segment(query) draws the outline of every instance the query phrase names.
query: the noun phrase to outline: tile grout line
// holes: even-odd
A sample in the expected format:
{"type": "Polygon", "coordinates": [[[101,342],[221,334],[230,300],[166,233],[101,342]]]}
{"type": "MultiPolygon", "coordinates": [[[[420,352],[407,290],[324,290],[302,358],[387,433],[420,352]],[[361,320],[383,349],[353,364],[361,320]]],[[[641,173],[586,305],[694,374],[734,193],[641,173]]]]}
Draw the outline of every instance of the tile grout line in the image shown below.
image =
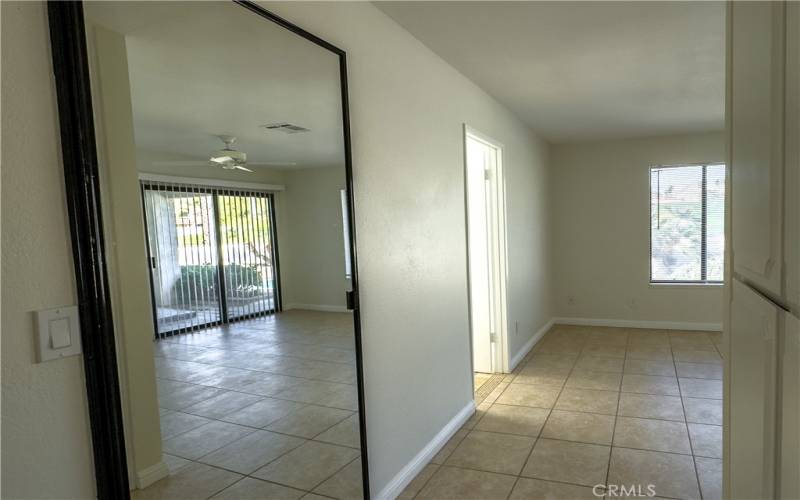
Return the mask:
{"type": "MultiPolygon", "coordinates": [[[[316,378],[311,378],[271,371],[259,369],[247,368],[243,368],[239,366],[232,366],[224,364],[218,364],[190,361],[182,360],[177,358],[161,357],[161,359],[178,361],[184,363],[193,363],[218,368],[223,368],[278,376],[290,378],[295,378],[310,381],[317,381],[347,385],[356,385],[350,383],[334,381],[316,378]]],[[[199,382],[206,380],[210,380],[212,377],[208,379],[203,379],[198,382],[190,382],[179,379],[170,378],[165,376],[160,376],[161,379],[200,385],[199,382]]],[[[344,366],[351,366],[353,363],[340,363],[344,366]]],[[[310,362],[319,363],[324,361],[303,360],[310,362]]],[[[294,359],[301,359],[299,358],[291,358],[294,359]]]]}
{"type": "MultiPolygon", "coordinates": [[[[548,422],[563,391],[566,386],[567,381],[572,374],[578,361],[577,357],[573,362],[563,384],[562,384],[544,421],[537,434],[536,438],[521,467],[512,487],[507,496],[506,500],[510,499],[513,492],[522,477],[522,475],[532,456],[535,448],[539,443],[542,435],[548,422]]],[[[533,360],[533,354],[530,359],[525,364],[527,367],[533,360]]],[[[546,339],[547,335],[546,334],[542,340],[546,339]]],[[[511,383],[507,386],[510,387],[511,383]]]]}
{"type": "MultiPolygon", "coordinates": [[[[263,402],[264,399],[275,399],[285,401],[308,404],[313,404],[317,406],[322,406],[327,408],[351,411],[357,411],[350,408],[344,408],[320,404],[318,403],[309,403],[305,401],[301,401],[278,397],[282,393],[293,388],[290,388],[280,391],[276,394],[271,396],[266,396],[262,394],[249,393],[230,389],[226,389],[213,386],[208,386],[187,382],[182,382],[184,383],[197,386],[221,390],[221,391],[232,392],[239,394],[249,395],[261,397],[263,402]]],[[[160,407],[168,410],[187,413],[185,410],[190,407],[207,401],[222,394],[217,394],[190,404],[180,409],[169,408],[165,407],[160,407]]],[[[246,405],[244,408],[252,405],[246,405]]],[[[256,404],[257,402],[251,403],[256,404]]]]}
{"type": "MultiPolygon", "coordinates": [[[[263,431],[303,440],[305,442],[289,450],[275,459],[279,458],[310,441],[346,448],[360,450],[359,448],[354,448],[350,446],[318,440],[319,436],[348,419],[357,412],[353,412],[348,416],[330,426],[324,430],[310,438],[267,429],[264,427],[255,427],[241,424],[237,424],[217,419],[206,418],[212,421],[201,425],[183,432],[171,436],[167,439],[175,438],[197,429],[215,422],[234,425],[252,430],[252,431],[226,444],[214,449],[195,459],[191,459],[174,453],[162,452],[187,460],[227,470],[222,467],[211,465],[200,460],[228,446],[240,441],[253,434],[259,431],[263,431]]],[[[290,412],[267,425],[269,425],[288,416],[294,412],[290,412]]],[[[306,405],[296,410],[300,410],[313,405],[309,404],[304,404],[306,405]]],[[[260,467],[267,465],[275,460],[271,460],[260,467]]],[[[231,472],[241,473],[231,470],[231,472]]]]}
{"type": "MultiPolygon", "coordinates": [[[[274,338],[283,336],[283,334],[273,329],[262,330],[242,325],[237,330],[248,332],[247,334],[241,333],[200,331],[191,333],[188,335],[197,334],[207,335],[206,340],[216,341],[227,337],[232,338],[241,338],[245,340],[251,337],[262,337],[260,344],[272,347],[284,344],[291,344],[309,346],[319,346],[346,351],[351,349],[348,347],[341,347],[327,343],[321,343],[311,339],[307,342],[301,342],[296,339],[292,340],[283,340],[273,341],[274,338]],[[263,339],[264,334],[269,338],[263,339]],[[263,342],[268,339],[270,342],[263,342]]],[[[175,336],[162,339],[156,339],[155,342],[161,342],[174,346],[183,346],[200,349],[220,349],[219,344],[215,342],[202,344],[188,342],[189,338],[183,337],[185,341],[173,340],[175,336]]],[[[347,338],[348,333],[325,334],[318,332],[303,332],[303,335],[309,335],[313,337],[319,337],[323,340],[339,340],[347,338]],[[332,338],[324,338],[329,336],[332,338]]],[[[295,337],[299,334],[289,334],[288,337],[295,337]]],[[[229,349],[246,352],[250,352],[242,349],[229,349]]],[[[178,334],[179,337],[186,334],[178,334]]]]}
{"type": "MultiPolygon", "coordinates": [[[[237,366],[232,366],[221,364],[202,363],[196,362],[191,362],[173,358],[162,357],[161,359],[168,360],[174,360],[186,363],[192,363],[205,365],[211,367],[220,368],[243,371],[252,372],[255,374],[264,374],[289,378],[294,378],[309,381],[320,381],[334,384],[351,385],[355,385],[350,383],[334,381],[316,378],[311,378],[271,371],[249,368],[244,368],[237,366]]],[[[200,382],[207,380],[211,380],[212,377],[195,382],[184,381],[180,379],[170,378],[166,376],[160,376],[161,379],[200,385],[200,382]]]]}
{"type": "MultiPolygon", "coordinates": [[[[620,380],[616,391],[605,391],[615,393],[617,398],[616,403],[616,414],[612,415],[578,410],[569,410],[579,413],[586,413],[610,416],[614,416],[614,427],[612,431],[612,441],[609,447],[609,456],[606,474],[606,483],[610,476],[610,465],[611,457],[614,448],[639,450],[647,452],[678,456],[691,456],[695,465],[695,477],[699,484],[698,474],[695,457],[688,429],[688,419],[685,412],[684,397],[680,385],[680,379],[695,379],[695,377],[678,377],[677,362],[674,358],[672,340],[669,336],[669,332],[665,332],[667,345],[659,345],[660,349],[669,351],[669,360],[674,371],[673,375],[664,377],[674,380],[678,387],[678,395],[670,394],[643,393],[623,391],[622,384],[625,375],[643,375],[653,377],[660,376],[644,373],[627,372],[624,368],[628,360],[641,360],[637,358],[630,358],[628,351],[631,346],[631,332],[628,332],[625,347],[625,355],[622,359],[623,365],[622,372],[608,372],[620,374],[620,380]],[[671,398],[678,397],[681,401],[684,426],[687,430],[687,438],[690,442],[690,454],[679,453],[649,449],[632,448],[624,446],[614,446],[614,442],[621,403],[621,399],[624,394],[643,394],[671,398]]],[[[501,405],[535,408],[541,407],[498,402],[505,391],[509,389],[512,384],[542,386],[559,389],[554,404],[549,408],[542,408],[548,410],[548,414],[537,435],[534,445],[523,463],[522,471],[529,461],[535,447],[541,439],[545,428],[561,396],[567,388],[569,377],[579,370],[578,364],[581,358],[586,356],[584,350],[587,345],[593,345],[591,338],[584,335],[577,353],[570,349],[564,351],[557,347],[555,351],[534,351],[526,355],[523,370],[529,366],[536,354],[569,355],[574,359],[567,374],[565,382],[557,386],[553,384],[526,384],[516,382],[517,377],[512,378],[501,394],[491,403],[487,413],[496,405],[501,405]]],[[[513,494],[521,478],[530,476],[523,476],[521,471],[517,475],[498,473],[494,473],[516,477],[509,495],[513,494]]],[[[483,472],[492,472],[484,470],[448,464],[447,460],[438,467],[458,468],[483,472]]],[[[629,417],[644,420],[654,420],[668,422],[681,422],[659,418],[639,417],[629,417]]],[[[549,479],[539,479],[539,480],[586,487],[584,485],[549,479]]],[[[433,473],[414,495],[417,496],[428,484],[436,473],[433,473]]],[[[720,398],[709,398],[693,396],[685,396],[691,399],[701,399],[711,401],[720,401],[720,398]]],[[[486,416],[485,414],[468,432],[474,431],[486,416]]],[[[497,432],[501,434],[506,434],[529,437],[531,436],[509,432],[497,432]]],[[[552,334],[554,330],[551,329],[543,340],[553,338],[552,334]]],[[[553,439],[558,441],[573,442],[581,442],[561,439],[553,439]]],[[[698,377],[697,380],[719,380],[698,377]]],[[[599,389],[582,389],[589,391],[602,391],[599,389]]],[[[650,359],[640,361],[659,361],[650,359]]],[[[598,445],[598,443],[585,443],[587,444],[598,445]]],[[[716,365],[713,363],[704,363],[710,365],[716,365]]]]}
{"type": "MultiPolygon", "coordinates": [[[[680,376],[678,379],[678,387],[682,409],[684,416],[687,439],[689,442],[689,448],[691,453],[695,479],[697,485],[697,489],[701,499],[703,499],[703,495],[694,451],[694,444],[693,444],[688,422],[686,422],[686,411],[683,396],[683,391],[680,382],[680,376]]],[[[673,364],[675,364],[676,375],[677,373],[677,363],[674,358],[674,353],[672,349],[671,341],[670,343],[671,354],[673,352],[673,364]]]]}
{"type": "MultiPolygon", "coordinates": [[[[669,343],[670,351],[670,355],[673,367],[675,370],[675,375],[669,378],[673,378],[679,387],[679,393],[678,397],[683,405],[683,396],[680,387],[679,378],[695,378],[693,377],[677,377],[677,370],[675,364],[676,362],[672,356],[672,347],[669,343]]],[[[547,420],[555,408],[555,405],[566,387],[566,382],[558,386],[554,386],[554,384],[527,384],[530,385],[543,385],[551,387],[551,388],[558,387],[558,394],[556,398],[556,403],[550,408],[543,408],[549,410],[547,420]]],[[[616,392],[617,396],[617,415],[614,417],[618,416],[619,411],[619,407],[621,403],[621,396],[628,392],[623,392],[618,385],[618,391],[607,391],[610,392],[616,392]]],[[[486,410],[490,411],[493,406],[498,405],[529,407],[526,405],[509,405],[505,403],[500,403],[496,401],[502,396],[502,392],[494,401],[490,403],[490,407],[486,410]]],[[[582,356],[582,348],[581,352],[577,353],[571,369],[566,378],[568,378],[577,367],[577,363],[582,356]]],[[[463,467],[445,463],[437,467],[464,468],[462,469],[473,470],[483,472],[491,472],[478,469],[472,469],[468,467],[463,467]]],[[[435,474],[434,472],[426,481],[415,494],[416,497],[424,488],[435,474]]],[[[652,451],[657,453],[661,453],[684,456],[689,456],[684,454],[671,452],[663,452],[655,450],[642,450],[645,451],[652,451]]],[[[648,420],[671,421],[665,419],[653,418],[631,417],[648,420]]],[[[476,429],[485,416],[485,414],[472,428],[468,430],[470,432],[476,429]]],[[[527,477],[519,474],[514,477],[516,477],[514,485],[511,491],[515,488],[518,481],[521,477],[527,477]]],[[[508,433],[506,432],[497,432],[500,434],[506,434],[530,437],[529,435],[508,433]]],[[[537,439],[541,439],[541,434],[546,424],[546,421],[537,435],[537,439]]],[[[664,397],[677,397],[673,395],[652,394],[652,395],[664,397]]],[[[515,379],[511,379],[503,392],[510,387],[511,383],[515,383],[515,379]]],[[[530,354],[526,356],[526,366],[531,361],[530,354]]],[[[720,400],[717,398],[697,398],[695,399],[720,400]]],[[[546,479],[545,481],[560,483],[561,481],[546,479]]],[[[684,424],[686,425],[688,421],[685,415],[685,410],[684,412],[684,424]]],[[[624,369],[620,377],[622,379],[625,374],[624,369]]],[[[595,413],[593,412],[579,411],[579,413],[595,413]]],[[[525,462],[529,461],[530,453],[525,462]]],[[[627,348],[626,351],[626,358],[622,358],[627,360],[627,348]]],[[[641,374],[643,375],[654,376],[649,374],[641,374]]],[[[712,379],[700,379],[703,380],[714,380],[712,379]]],[[[612,438],[612,449],[613,447],[613,436],[612,438]]],[[[573,484],[575,483],[564,483],[562,484],[573,484]]],[[[567,354],[576,354],[571,352],[567,354]]],[[[640,393],[631,393],[635,395],[640,393]]],[[[608,414],[599,414],[603,416],[608,414]]],[[[589,443],[593,445],[598,443],[589,443]]],[[[619,447],[623,449],[628,447],[619,447]]],[[[485,431],[488,432],[496,432],[494,431],[485,431]]],[[[584,341],[584,345],[588,342],[584,341]]],[[[578,485],[582,487],[586,485],[578,485]]],[[[596,389],[589,389],[590,391],[596,389]]],[[[539,408],[537,407],[530,407],[532,408],[539,408]]],[[[549,352],[544,354],[550,354],[549,352]]],[[[558,354],[557,352],[552,354],[558,354]]],[[[650,361],[649,359],[644,361],[650,361]]],[[[619,373],[618,371],[613,373],[619,373]]],[[[648,392],[643,394],[649,394],[648,392]]],[[[616,420],[615,422],[615,428],[616,426],[616,420]]],[[[714,425],[713,423],[708,425],[714,425]]],[[[609,473],[607,470],[607,476],[609,473]]],[[[508,475],[507,473],[502,475],[508,475]]]]}
{"type": "MultiPolygon", "coordinates": [[[[302,359],[316,361],[323,361],[329,363],[346,364],[350,361],[332,361],[328,359],[312,358],[288,354],[276,354],[266,351],[283,344],[291,344],[313,348],[333,349],[345,353],[353,353],[355,348],[343,347],[338,347],[333,345],[314,342],[298,342],[284,341],[266,344],[259,342],[259,346],[255,350],[251,349],[237,348],[240,346],[233,344],[229,344],[222,346],[218,344],[193,344],[185,342],[177,342],[165,339],[157,339],[153,341],[157,345],[165,345],[164,349],[177,349],[181,348],[201,350],[206,352],[200,353],[200,355],[212,353],[215,351],[221,351],[237,353],[255,353],[273,357],[289,357],[295,359],[302,359]]],[[[241,336],[241,340],[236,341],[243,342],[253,337],[258,337],[258,335],[248,337],[241,336]]],[[[165,357],[163,353],[154,353],[154,357],[165,357]]],[[[187,359],[182,361],[202,363],[193,359],[187,359]]],[[[342,339],[347,338],[343,336],[342,339]]]]}
{"type": "MultiPolygon", "coordinates": [[[[278,456],[259,466],[250,473],[244,473],[240,472],[220,466],[201,461],[201,459],[243,439],[254,433],[254,431],[248,434],[208,453],[196,459],[190,459],[173,454],[170,455],[186,460],[193,464],[203,465],[242,476],[239,480],[206,498],[210,498],[246,478],[250,478],[290,488],[307,493],[313,493],[313,489],[317,487],[340,472],[346,467],[356,460],[360,459],[360,451],[354,448],[344,446],[340,445],[336,445],[359,451],[359,455],[354,458],[318,483],[312,489],[307,490],[291,485],[271,480],[267,480],[253,475],[259,470],[277,461],[309,442],[314,440],[301,438],[306,442],[286,451],[278,456]]],[[[177,468],[176,473],[189,465],[189,464],[177,468]]],[[[330,444],[318,441],[313,441],[319,443],[330,444]]]]}
{"type": "MultiPolygon", "coordinates": [[[[254,353],[275,358],[287,358],[313,362],[321,362],[348,366],[355,361],[355,357],[349,361],[334,361],[327,359],[314,358],[299,356],[294,356],[287,354],[274,354],[265,352],[248,350],[228,349],[217,347],[200,348],[207,351],[213,350],[217,351],[241,353],[254,353]]],[[[154,357],[163,358],[171,358],[182,362],[204,364],[216,366],[221,366],[203,361],[199,361],[192,359],[183,359],[176,356],[165,353],[154,354],[154,357]]],[[[331,349],[337,349],[349,352],[349,350],[328,346],[322,346],[315,344],[301,344],[310,346],[323,347],[331,349]]],[[[182,344],[172,343],[171,345],[184,345],[182,344]]],[[[164,341],[155,341],[159,343],[164,341]]]]}
{"type": "MultiPolygon", "coordinates": [[[[351,413],[338,422],[340,422],[358,413],[358,411],[336,407],[332,407],[313,403],[267,397],[262,397],[259,400],[231,411],[219,417],[211,417],[187,411],[188,407],[181,410],[173,410],[165,408],[159,408],[168,410],[172,413],[179,413],[183,414],[234,425],[253,428],[261,430],[266,430],[266,426],[270,425],[291,415],[302,409],[312,406],[325,409],[341,411],[351,413]],[[269,399],[273,399],[277,401],[301,405],[300,407],[285,414],[271,421],[263,427],[259,427],[230,421],[224,419],[249,408],[257,404],[262,403],[269,399]]],[[[207,402],[214,397],[198,402],[207,402]]],[[[172,436],[169,439],[185,432],[181,432],[172,436]]],[[[195,427],[196,428],[208,423],[204,423],[199,426],[195,427]]]]}
{"type": "MultiPolygon", "coordinates": [[[[176,434],[167,439],[171,439],[185,434],[203,426],[216,422],[237,426],[251,431],[234,440],[204,454],[196,459],[190,459],[173,453],[169,454],[190,463],[176,469],[175,473],[191,464],[198,464],[236,474],[241,476],[238,480],[222,489],[215,492],[210,496],[216,495],[238,483],[245,478],[252,478],[262,481],[266,480],[252,476],[253,473],[278,460],[307,443],[312,442],[341,447],[357,451],[358,449],[344,445],[318,440],[321,435],[350,418],[358,412],[354,410],[323,406],[312,403],[288,400],[280,398],[254,394],[223,388],[189,382],[177,381],[191,386],[217,389],[224,392],[215,395],[192,403],[178,410],[161,407],[168,412],[158,417],[160,418],[171,413],[180,413],[205,419],[209,421],[201,425],[176,434]],[[315,406],[346,411],[350,414],[328,426],[310,438],[269,430],[264,427],[256,427],[228,422],[220,419],[268,399],[292,402],[302,406],[284,415],[267,424],[267,427],[297,411],[310,406],[315,406]],[[259,431],[264,431],[303,440],[302,443],[261,465],[250,473],[246,474],[203,462],[202,459],[226,447],[245,439],[259,431]],[[232,393],[249,395],[258,397],[258,400],[225,414],[218,418],[214,418],[185,411],[188,408],[210,400],[225,393],[232,393]]],[[[360,451],[357,456],[313,486],[315,488],[339,473],[352,463],[360,458],[360,451]]],[[[289,485],[284,485],[274,481],[265,482],[282,486],[286,486],[306,494],[311,494],[313,489],[308,490],[289,485]]],[[[265,372],[253,370],[247,370],[261,373],[265,372]]],[[[163,357],[168,361],[173,358],[163,357]]],[[[286,392],[283,390],[278,393],[286,392]]]]}
{"type": "MultiPolygon", "coordinates": [[[[529,479],[537,481],[554,483],[585,488],[590,488],[593,486],[579,483],[574,483],[566,481],[553,479],[547,479],[531,476],[516,476],[512,474],[504,473],[494,472],[457,465],[442,465],[439,467],[485,473],[494,474],[506,477],[513,477],[519,479],[529,479]]],[[[663,498],[681,500],[680,498],[665,496],[660,496],[657,498],[663,498]]]]}
{"type": "MultiPolygon", "coordinates": [[[[259,466],[253,471],[249,473],[243,473],[217,465],[215,465],[201,461],[201,459],[243,439],[253,434],[260,429],[255,429],[254,431],[209,452],[196,459],[191,459],[172,453],[166,453],[188,461],[192,464],[204,465],[216,469],[243,476],[236,481],[206,498],[210,498],[229,488],[246,478],[250,478],[290,488],[307,493],[312,493],[312,490],[307,490],[286,484],[270,480],[267,480],[251,475],[264,467],[273,463],[312,440],[303,438],[305,442],[287,451],[259,466]]],[[[328,477],[314,487],[336,475],[341,469],[337,469],[335,473],[328,477]]],[[[347,463],[342,469],[351,463],[361,457],[359,452],[359,456],[347,463]]],[[[189,464],[177,468],[176,473],[189,465],[189,464]]],[[[286,435],[292,437],[298,437],[296,436],[286,435]]]]}
{"type": "Polygon", "coordinates": [[[608,487],[613,453],[615,446],[614,444],[616,435],[616,429],[619,416],[619,411],[622,395],[622,388],[624,380],[624,367],[628,359],[628,349],[630,342],[630,333],[626,338],[625,353],[625,357],[623,361],[623,372],[620,378],[619,388],[619,392],[617,395],[617,403],[612,432],[611,443],[609,451],[609,456],[607,464],[605,483],[606,488],[608,487]]]}
{"type": "Polygon", "coordinates": [[[320,486],[324,483],[332,478],[342,471],[351,464],[358,460],[362,459],[359,451],[358,456],[348,462],[343,466],[330,475],[326,477],[322,480],[313,486],[308,492],[312,493],[327,497],[328,495],[318,493],[314,493],[314,490],[320,486]]]}

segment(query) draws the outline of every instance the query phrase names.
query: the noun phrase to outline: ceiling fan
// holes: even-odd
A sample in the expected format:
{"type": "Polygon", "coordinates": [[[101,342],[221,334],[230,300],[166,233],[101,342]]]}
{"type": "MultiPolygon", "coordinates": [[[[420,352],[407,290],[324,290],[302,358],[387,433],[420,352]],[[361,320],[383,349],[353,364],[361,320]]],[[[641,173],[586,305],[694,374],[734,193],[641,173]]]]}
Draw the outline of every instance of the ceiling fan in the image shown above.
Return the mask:
{"type": "Polygon", "coordinates": [[[222,149],[212,152],[207,162],[192,160],[154,161],[154,166],[202,166],[209,165],[219,166],[227,170],[241,170],[249,172],[254,171],[244,165],[255,166],[271,166],[275,167],[280,166],[295,166],[296,162],[272,162],[248,163],[246,153],[238,150],[233,146],[237,138],[231,135],[216,135],[225,145],[222,149]]]}
{"type": "Polygon", "coordinates": [[[236,141],[236,137],[228,135],[218,135],[219,139],[226,145],[223,149],[213,152],[208,160],[212,163],[221,166],[223,169],[232,170],[236,169],[251,172],[253,171],[243,166],[247,163],[247,157],[246,153],[235,149],[233,145],[236,141]]]}

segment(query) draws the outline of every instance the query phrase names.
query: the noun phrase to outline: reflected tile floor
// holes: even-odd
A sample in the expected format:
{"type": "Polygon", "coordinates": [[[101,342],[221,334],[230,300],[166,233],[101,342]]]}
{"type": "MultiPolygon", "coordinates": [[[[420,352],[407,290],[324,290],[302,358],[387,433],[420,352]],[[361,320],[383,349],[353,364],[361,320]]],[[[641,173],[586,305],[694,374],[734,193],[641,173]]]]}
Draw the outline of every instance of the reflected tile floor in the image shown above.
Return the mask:
{"type": "Polygon", "coordinates": [[[164,458],[171,476],[133,494],[136,499],[286,499],[311,498],[361,499],[361,477],[353,322],[351,314],[292,310],[279,314],[166,338],[155,343],[155,358],[164,458]]]}
{"type": "MultiPolygon", "coordinates": [[[[711,500],[721,498],[722,380],[721,333],[557,325],[553,327],[511,374],[507,374],[487,396],[476,399],[477,411],[398,497],[428,499],[596,499],[594,485],[618,485],[646,497],[651,484],[656,497],[711,500]]],[[[488,378],[482,374],[476,375],[476,389],[487,383],[488,378]]],[[[618,490],[605,498],[625,496],[618,490]]]]}

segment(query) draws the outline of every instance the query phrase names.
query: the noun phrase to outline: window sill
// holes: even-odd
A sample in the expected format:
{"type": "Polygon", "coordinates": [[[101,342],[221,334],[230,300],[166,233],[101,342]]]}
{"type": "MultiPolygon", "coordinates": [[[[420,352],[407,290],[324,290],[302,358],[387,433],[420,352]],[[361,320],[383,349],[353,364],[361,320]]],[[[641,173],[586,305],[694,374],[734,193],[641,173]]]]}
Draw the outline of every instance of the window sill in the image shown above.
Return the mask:
{"type": "Polygon", "coordinates": [[[724,282],[714,283],[691,283],[677,282],[673,283],[667,282],[649,282],[650,287],[658,288],[662,287],[675,288],[689,288],[722,287],[726,284],[724,282]]]}

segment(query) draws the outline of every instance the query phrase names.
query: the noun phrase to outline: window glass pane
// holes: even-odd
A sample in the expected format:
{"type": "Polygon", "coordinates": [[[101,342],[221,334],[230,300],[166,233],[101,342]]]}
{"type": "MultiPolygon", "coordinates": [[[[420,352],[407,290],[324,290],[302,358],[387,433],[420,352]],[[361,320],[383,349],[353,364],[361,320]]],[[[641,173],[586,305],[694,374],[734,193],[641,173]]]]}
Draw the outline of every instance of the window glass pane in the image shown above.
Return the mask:
{"type": "Polygon", "coordinates": [[[657,168],[651,169],[651,280],[656,281],[701,281],[702,213],[702,166],[680,167],[657,168]]]}
{"type": "Polygon", "coordinates": [[[725,191],[725,179],[726,173],[724,165],[708,165],[706,179],[707,205],[706,259],[707,281],[722,281],[723,277],[725,241],[724,237],[725,191]]]}

